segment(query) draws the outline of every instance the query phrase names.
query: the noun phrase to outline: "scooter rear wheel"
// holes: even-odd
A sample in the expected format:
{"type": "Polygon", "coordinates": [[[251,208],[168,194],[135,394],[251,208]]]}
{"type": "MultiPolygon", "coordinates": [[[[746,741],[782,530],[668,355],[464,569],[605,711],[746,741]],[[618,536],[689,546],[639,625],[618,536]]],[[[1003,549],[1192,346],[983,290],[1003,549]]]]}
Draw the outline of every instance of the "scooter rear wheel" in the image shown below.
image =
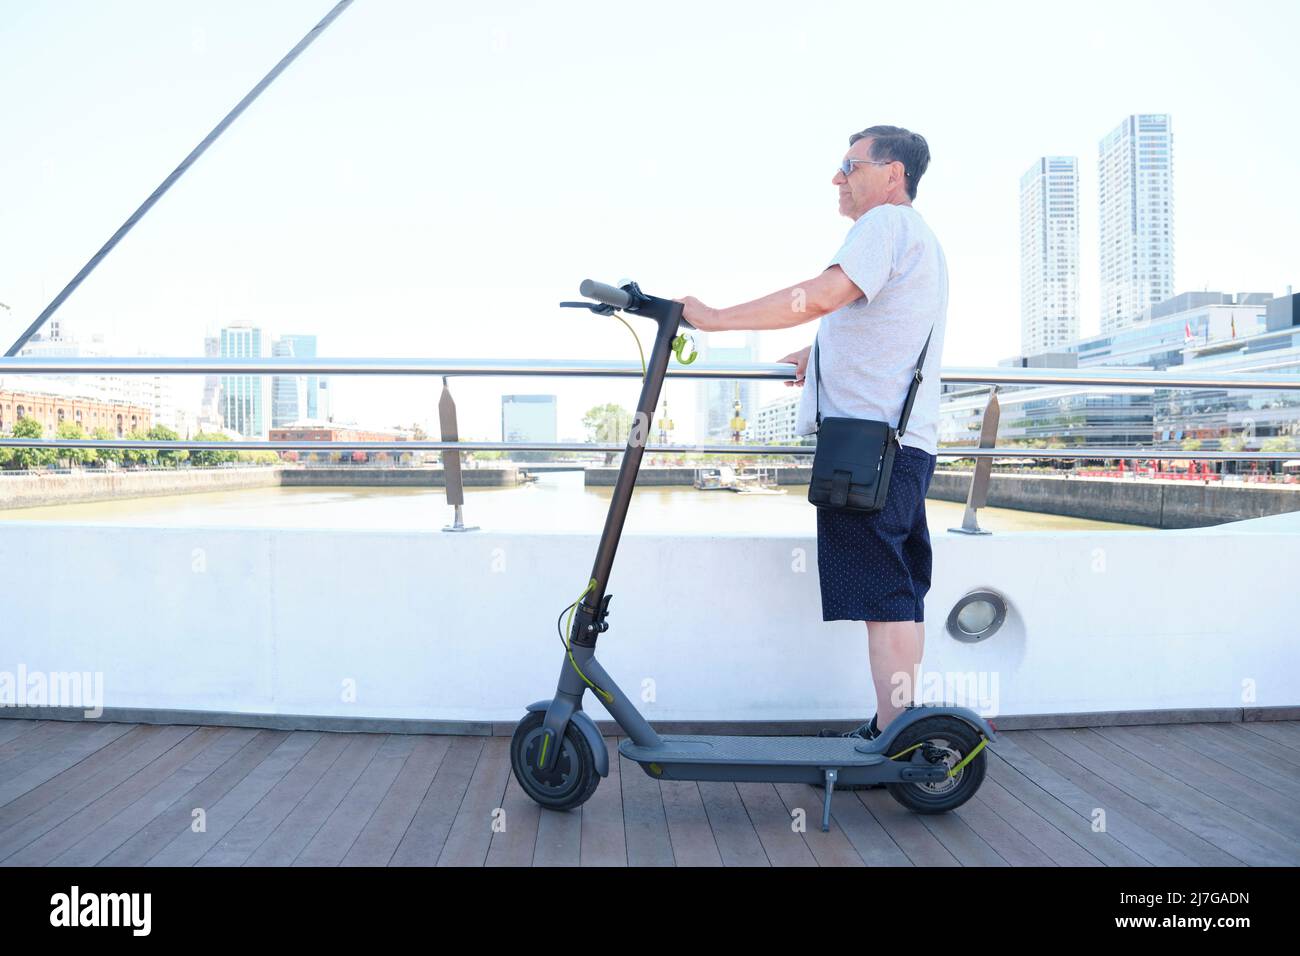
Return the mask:
{"type": "Polygon", "coordinates": [[[517,781],[528,796],[543,807],[558,810],[567,810],[580,806],[588,800],[599,785],[600,777],[590,744],[572,721],[568,725],[553,767],[548,770],[538,769],[538,764],[543,736],[544,711],[531,711],[516,726],[511,745],[511,765],[517,781]]]}
{"type": "MultiPolygon", "coordinates": [[[[979,745],[982,735],[962,719],[949,716],[935,716],[918,722],[906,728],[890,746],[890,757],[917,748],[897,759],[914,763],[941,763],[952,769],[979,745]]],[[[982,751],[954,775],[939,783],[891,783],[886,785],[889,792],[899,803],[916,813],[931,814],[947,812],[961,806],[974,795],[983,781],[986,770],[986,754],[982,751]]]]}

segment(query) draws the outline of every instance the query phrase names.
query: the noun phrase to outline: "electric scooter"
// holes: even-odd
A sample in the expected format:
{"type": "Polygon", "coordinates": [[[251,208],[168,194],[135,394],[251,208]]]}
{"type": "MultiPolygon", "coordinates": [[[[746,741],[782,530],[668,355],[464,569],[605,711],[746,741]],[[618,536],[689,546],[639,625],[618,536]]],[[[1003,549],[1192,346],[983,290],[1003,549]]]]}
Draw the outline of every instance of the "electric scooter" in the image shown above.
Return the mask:
{"type": "Polygon", "coordinates": [[[618,750],[655,780],[807,782],[824,788],[822,830],[829,830],[832,796],[837,785],[882,784],[899,803],[922,815],[950,811],[968,801],[980,787],[986,771],[985,744],[996,739],[996,728],[971,709],[943,704],[912,705],[903,711],[876,737],[658,735],[594,657],[598,635],[606,631],[611,597],[605,590],[635,484],[651,420],[673,351],[682,361],[683,329],[693,328],[682,316],[682,303],[646,295],[632,281],[620,288],[586,279],[579,291],[589,301],[560,303],[602,314],[626,313],[654,320],[659,326],[646,370],[634,421],[617,478],[587,589],[564,613],[569,613],[565,655],[555,697],[531,704],[512,735],[511,754],[512,769],[521,788],[542,807],[566,811],[586,803],[609,770],[608,752],[594,720],[582,708],[583,696],[590,689],[627,736],[618,750]]]}

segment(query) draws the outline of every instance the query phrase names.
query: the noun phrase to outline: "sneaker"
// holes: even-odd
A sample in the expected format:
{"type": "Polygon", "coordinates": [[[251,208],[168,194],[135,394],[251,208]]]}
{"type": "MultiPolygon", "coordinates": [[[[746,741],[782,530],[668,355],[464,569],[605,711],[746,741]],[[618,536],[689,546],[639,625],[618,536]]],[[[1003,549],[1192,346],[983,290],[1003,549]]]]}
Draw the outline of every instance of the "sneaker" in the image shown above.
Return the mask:
{"type": "Polygon", "coordinates": [[[830,729],[824,729],[818,732],[817,737],[822,738],[845,737],[861,737],[865,739],[873,739],[879,735],[880,731],[875,723],[877,715],[873,715],[869,722],[858,727],[851,731],[841,733],[830,729]]]}
{"type": "MultiPolygon", "coordinates": [[[[877,715],[873,715],[870,721],[849,732],[842,733],[826,729],[819,732],[817,737],[860,737],[870,740],[880,735],[876,720],[877,715]]],[[[835,786],[836,790],[856,791],[860,790],[881,789],[886,785],[882,783],[846,784],[837,782],[835,786]]],[[[824,782],[820,781],[809,784],[818,789],[824,789],[824,782]]]]}

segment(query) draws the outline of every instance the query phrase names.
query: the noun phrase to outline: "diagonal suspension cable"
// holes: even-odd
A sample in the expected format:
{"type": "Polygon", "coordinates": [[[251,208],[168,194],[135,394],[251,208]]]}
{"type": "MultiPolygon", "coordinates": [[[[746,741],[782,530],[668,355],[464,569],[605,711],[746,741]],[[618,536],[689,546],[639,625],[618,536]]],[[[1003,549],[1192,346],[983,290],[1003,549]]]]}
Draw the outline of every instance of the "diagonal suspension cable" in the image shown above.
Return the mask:
{"type": "Polygon", "coordinates": [[[50,303],[5,353],[5,357],[14,357],[29,340],[44,324],[118,243],[242,112],[351,4],[354,0],[339,0],[332,10],[283,57],[189,154],[135,211],[50,303]]]}

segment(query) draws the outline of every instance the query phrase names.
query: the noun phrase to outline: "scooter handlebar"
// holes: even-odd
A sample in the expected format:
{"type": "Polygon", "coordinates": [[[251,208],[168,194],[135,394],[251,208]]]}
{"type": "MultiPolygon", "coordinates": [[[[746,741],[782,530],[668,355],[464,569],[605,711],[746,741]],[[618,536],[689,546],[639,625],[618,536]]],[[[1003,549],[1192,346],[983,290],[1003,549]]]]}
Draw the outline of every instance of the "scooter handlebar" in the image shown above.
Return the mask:
{"type": "Polygon", "coordinates": [[[628,308],[632,301],[629,293],[622,289],[586,278],[580,285],[580,294],[584,297],[594,300],[621,310],[628,308]]]}

